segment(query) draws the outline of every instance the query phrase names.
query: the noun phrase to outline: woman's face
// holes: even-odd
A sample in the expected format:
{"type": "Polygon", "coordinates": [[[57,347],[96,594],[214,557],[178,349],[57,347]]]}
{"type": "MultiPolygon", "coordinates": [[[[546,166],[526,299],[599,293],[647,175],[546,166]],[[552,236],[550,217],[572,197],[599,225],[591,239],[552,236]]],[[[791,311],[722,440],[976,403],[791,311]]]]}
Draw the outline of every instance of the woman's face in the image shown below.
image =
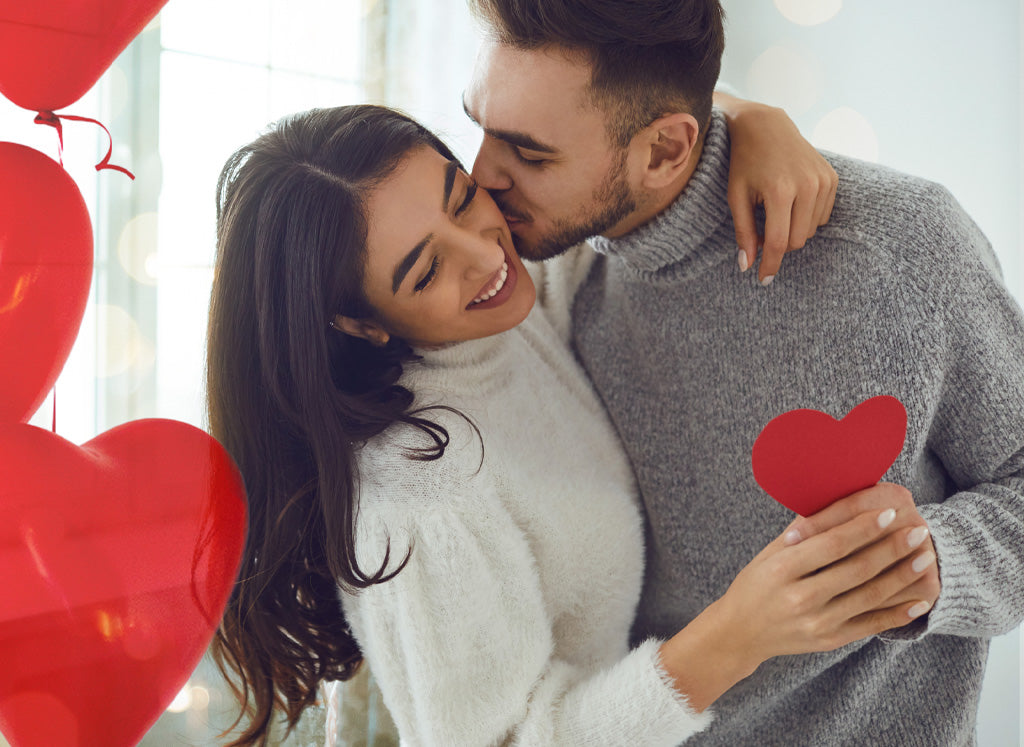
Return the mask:
{"type": "Polygon", "coordinates": [[[527,316],[535,301],[535,288],[513,245],[508,225],[490,196],[476,185],[463,170],[426,145],[410,152],[390,177],[372,192],[367,202],[368,234],[365,282],[367,299],[377,313],[380,326],[418,348],[489,336],[512,328],[527,316]]]}

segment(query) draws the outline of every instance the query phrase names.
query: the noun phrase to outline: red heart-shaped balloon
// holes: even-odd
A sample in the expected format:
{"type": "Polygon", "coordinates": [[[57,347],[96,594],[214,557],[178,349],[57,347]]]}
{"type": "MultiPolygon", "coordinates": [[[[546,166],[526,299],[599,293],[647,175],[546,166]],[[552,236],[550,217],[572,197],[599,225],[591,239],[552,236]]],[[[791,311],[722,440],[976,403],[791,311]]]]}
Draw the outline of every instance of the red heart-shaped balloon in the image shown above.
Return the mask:
{"type": "Polygon", "coordinates": [[[907,412],[899,400],[890,396],[877,396],[860,403],[839,421],[824,413],[809,409],[800,409],[787,412],[770,421],[755,441],[752,454],[752,463],[755,479],[761,487],[780,503],[803,516],[815,513],[838,499],[876,484],[886,472],[902,451],[906,436],[907,412]]]}
{"type": "Polygon", "coordinates": [[[0,421],[26,421],[38,408],[55,382],[73,346],[85,309],[91,281],[93,253],[92,229],[88,211],[76,184],[56,162],[36,150],[14,143],[0,142],[0,351],[0,421]]]}
{"type": "Polygon", "coordinates": [[[92,746],[115,747],[135,745],[183,686],[205,650],[220,619],[238,569],[245,530],[244,494],[239,474],[223,448],[203,431],[175,420],[129,421],[79,447],[43,429],[21,424],[0,424],[0,578],[4,578],[0,613],[0,729],[14,747],[92,746]]]}
{"type": "Polygon", "coordinates": [[[51,111],[68,106],[84,96],[122,51],[145,27],[168,0],[9,0],[0,6],[0,91],[16,105],[34,111],[51,111]]]}

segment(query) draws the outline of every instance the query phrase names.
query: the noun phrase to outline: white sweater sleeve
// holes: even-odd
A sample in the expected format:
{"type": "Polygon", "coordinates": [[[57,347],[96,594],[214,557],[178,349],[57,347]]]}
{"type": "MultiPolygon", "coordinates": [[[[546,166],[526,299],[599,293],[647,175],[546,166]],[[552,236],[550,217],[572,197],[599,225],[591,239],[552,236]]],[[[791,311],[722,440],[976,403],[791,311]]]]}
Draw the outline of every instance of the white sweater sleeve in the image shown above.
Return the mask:
{"type": "Polygon", "coordinates": [[[695,714],[671,686],[658,663],[658,641],[647,641],[606,671],[584,671],[553,656],[553,630],[529,542],[487,486],[471,479],[445,485],[438,463],[404,462],[402,472],[389,471],[387,495],[401,494],[405,500],[375,500],[359,515],[358,556],[364,571],[379,567],[389,537],[393,569],[412,547],[407,566],[392,580],[342,598],[347,619],[377,680],[404,742],[417,745],[636,745],[676,745],[710,722],[710,713],[695,714]]]}

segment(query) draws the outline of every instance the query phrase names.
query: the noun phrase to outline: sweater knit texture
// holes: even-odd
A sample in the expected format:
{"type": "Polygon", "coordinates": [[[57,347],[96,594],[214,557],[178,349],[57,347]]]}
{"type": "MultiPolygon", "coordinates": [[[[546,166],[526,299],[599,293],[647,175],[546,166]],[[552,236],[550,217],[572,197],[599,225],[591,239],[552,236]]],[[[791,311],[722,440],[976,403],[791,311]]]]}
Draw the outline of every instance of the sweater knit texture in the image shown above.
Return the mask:
{"type": "Polygon", "coordinates": [[[775,284],[761,289],[754,270],[740,275],[726,194],[730,145],[723,117],[716,112],[696,171],[677,200],[657,218],[621,239],[594,239],[599,255],[576,297],[573,313],[574,346],[611,416],[633,466],[648,520],[648,562],[634,637],[672,634],[723,593],[739,570],[794,517],[757,487],[750,467],[752,444],[767,421],[790,409],[813,408],[839,418],[869,396],[894,395],[906,406],[909,421],[905,449],[883,479],[907,486],[931,529],[943,590],[929,615],[905,627],[831,652],[771,659],[717,701],[715,721],[688,745],[918,745],[925,747],[974,744],[977,703],[990,637],[1014,629],[1024,616],[1024,319],[1002,283],[990,244],[946,189],[933,183],[844,157],[825,154],[840,176],[833,217],[800,252],[788,254],[775,284]]]}
{"type": "Polygon", "coordinates": [[[695,714],[673,688],[659,664],[657,640],[648,640],[630,650],[628,639],[642,583],[643,533],[634,480],[614,431],[569,348],[568,288],[578,284],[575,260],[592,261],[593,251],[585,250],[537,272],[539,303],[524,324],[500,335],[422,353],[424,360],[409,366],[401,381],[416,394],[418,405],[450,405],[473,420],[480,437],[458,416],[436,410],[427,416],[448,428],[452,443],[438,461],[410,461],[405,449],[427,445],[421,432],[396,425],[366,445],[359,454],[360,504],[357,525],[357,559],[364,571],[380,568],[390,539],[389,568],[395,569],[409,551],[408,564],[394,579],[341,599],[346,615],[405,744],[469,747],[476,745],[674,745],[707,724],[711,713],[695,714]]]}

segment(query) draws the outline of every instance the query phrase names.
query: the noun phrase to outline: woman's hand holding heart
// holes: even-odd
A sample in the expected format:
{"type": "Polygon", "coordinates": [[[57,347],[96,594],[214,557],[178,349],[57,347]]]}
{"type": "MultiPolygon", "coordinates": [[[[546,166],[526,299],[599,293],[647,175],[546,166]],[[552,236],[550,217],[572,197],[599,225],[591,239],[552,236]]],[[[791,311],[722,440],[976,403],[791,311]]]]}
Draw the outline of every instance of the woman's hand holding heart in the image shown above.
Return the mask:
{"type": "Polygon", "coordinates": [[[880,483],[835,502],[826,508],[810,516],[799,518],[792,523],[784,536],[786,544],[792,545],[827,531],[847,521],[862,512],[890,507],[896,508],[896,516],[889,528],[891,533],[899,533],[915,552],[913,561],[926,570],[915,583],[888,599],[881,601],[874,609],[882,609],[913,600],[920,600],[928,604],[929,609],[938,599],[941,589],[941,584],[937,554],[925,521],[918,511],[910,491],[901,486],[890,483],[880,483]]]}
{"type": "Polygon", "coordinates": [[[937,596],[937,575],[932,551],[907,491],[889,484],[861,492],[868,495],[840,501],[826,511],[798,521],[768,545],[738,574],[726,592],[660,648],[663,668],[694,709],[703,710],[737,682],[751,674],[763,662],[775,656],[828,651],[902,625],[926,613],[937,596]]]}

